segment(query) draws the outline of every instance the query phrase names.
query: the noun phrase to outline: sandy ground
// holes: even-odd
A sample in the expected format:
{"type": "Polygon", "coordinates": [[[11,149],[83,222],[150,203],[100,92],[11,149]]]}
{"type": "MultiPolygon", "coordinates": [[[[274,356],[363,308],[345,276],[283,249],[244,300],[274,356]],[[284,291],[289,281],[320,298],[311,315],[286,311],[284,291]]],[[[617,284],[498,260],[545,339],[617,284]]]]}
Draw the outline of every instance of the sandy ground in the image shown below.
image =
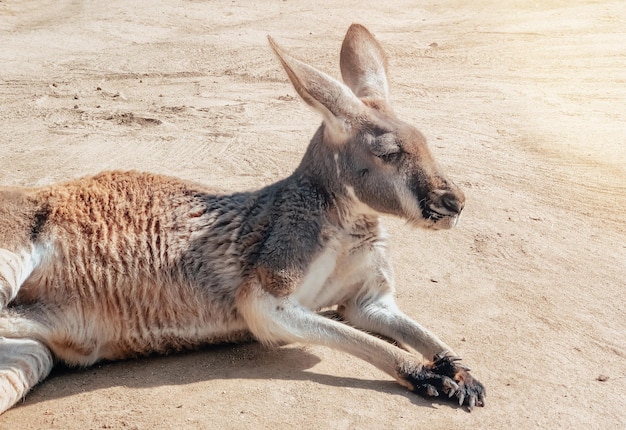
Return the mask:
{"type": "Polygon", "coordinates": [[[109,1],[0,1],[0,184],[36,186],[109,169],[138,169],[180,176],[232,189],[255,188],[290,174],[320,121],[297,97],[266,43],[268,32],[295,55],[338,77],[338,50],[349,23],[365,23],[389,51],[392,100],[400,117],[416,124],[430,140],[433,152],[469,197],[460,227],[446,232],[414,231],[397,220],[387,219],[396,271],[400,307],[452,345],[488,389],[488,406],[470,413],[446,402],[415,397],[367,363],[325,348],[297,345],[272,350],[255,344],[217,347],[182,355],[100,365],[84,370],[57,370],[19,405],[0,417],[0,429],[332,428],[336,429],[401,428],[623,428],[626,424],[626,29],[625,1],[402,1],[359,0],[310,2],[229,0],[152,2],[109,1]]]}

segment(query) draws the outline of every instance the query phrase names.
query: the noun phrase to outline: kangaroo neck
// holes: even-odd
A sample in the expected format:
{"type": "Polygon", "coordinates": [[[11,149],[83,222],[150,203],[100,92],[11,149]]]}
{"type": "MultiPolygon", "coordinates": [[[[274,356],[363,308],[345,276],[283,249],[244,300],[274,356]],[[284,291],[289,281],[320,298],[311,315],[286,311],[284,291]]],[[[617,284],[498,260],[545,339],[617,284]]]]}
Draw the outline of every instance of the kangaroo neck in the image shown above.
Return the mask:
{"type": "Polygon", "coordinates": [[[328,145],[323,142],[324,127],[323,123],[318,129],[310,142],[306,151],[299,165],[293,175],[299,178],[303,178],[321,188],[332,198],[340,197],[345,194],[345,185],[341,183],[337,162],[338,154],[328,145]]]}
{"type": "Polygon", "coordinates": [[[357,199],[351,187],[342,178],[338,159],[340,155],[338,150],[323,142],[324,124],[317,131],[310,143],[302,159],[300,164],[291,177],[300,187],[314,189],[317,194],[325,196],[327,204],[325,208],[329,221],[342,227],[347,227],[357,221],[367,219],[368,223],[378,223],[378,214],[357,199]]]}

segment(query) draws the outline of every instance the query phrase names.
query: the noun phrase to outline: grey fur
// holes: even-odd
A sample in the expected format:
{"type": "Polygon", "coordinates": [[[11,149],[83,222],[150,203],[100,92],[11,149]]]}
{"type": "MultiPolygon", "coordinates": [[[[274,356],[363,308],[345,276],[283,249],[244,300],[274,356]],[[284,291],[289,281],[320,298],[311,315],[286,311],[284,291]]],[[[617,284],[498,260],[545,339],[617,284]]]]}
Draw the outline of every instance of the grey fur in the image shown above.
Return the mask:
{"type": "Polygon", "coordinates": [[[204,186],[162,176],[133,172],[111,172],[39,189],[0,191],[0,314],[0,412],[9,408],[50,371],[53,359],[76,365],[89,365],[101,359],[116,359],[199,346],[203,344],[254,338],[266,343],[309,342],[340,349],[368,361],[396,378],[404,386],[422,395],[446,394],[470,405],[484,405],[484,389],[454,357],[449,346],[401,312],[394,302],[393,270],[386,254],[386,240],[378,213],[401,217],[420,227],[435,229],[453,227],[464,205],[464,194],[439,171],[420,132],[397,118],[387,101],[386,61],[382,47],[362,25],[351,26],[342,46],[341,71],[350,88],[288,55],[269,40],[300,96],[325,118],[293,175],[258,191],[221,195],[204,186]],[[349,325],[321,316],[316,312],[329,307],[336,309],[349,325]],[[406,347],[402,349],[367,333],[376,332],[406,347]],[[422,363],[415,351],[434,361],[422,363]]]}

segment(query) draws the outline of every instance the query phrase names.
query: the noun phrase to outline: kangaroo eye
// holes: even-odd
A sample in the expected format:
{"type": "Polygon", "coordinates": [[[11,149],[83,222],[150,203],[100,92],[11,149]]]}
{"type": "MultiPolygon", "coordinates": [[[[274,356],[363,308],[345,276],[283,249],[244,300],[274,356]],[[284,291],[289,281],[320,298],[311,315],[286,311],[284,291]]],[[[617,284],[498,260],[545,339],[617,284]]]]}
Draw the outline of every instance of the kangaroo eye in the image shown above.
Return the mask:
{"type": "Polygon", "coordinates": [[[388,163],[392,163],[399,160],[402,154],[401,150],[398,149],[398,151],[386,153],[384,154],[377,154],[377,157],[384,161],[388,163]]]}
{"type": "Polygon", "coordinates": [[[395,135],[391,133],[387,133],[377,137],[372,147],[372,151],[374,155],[386,162],[393,162],[398,160],[401,156],[403,152],[397,140],[395,135]]]}

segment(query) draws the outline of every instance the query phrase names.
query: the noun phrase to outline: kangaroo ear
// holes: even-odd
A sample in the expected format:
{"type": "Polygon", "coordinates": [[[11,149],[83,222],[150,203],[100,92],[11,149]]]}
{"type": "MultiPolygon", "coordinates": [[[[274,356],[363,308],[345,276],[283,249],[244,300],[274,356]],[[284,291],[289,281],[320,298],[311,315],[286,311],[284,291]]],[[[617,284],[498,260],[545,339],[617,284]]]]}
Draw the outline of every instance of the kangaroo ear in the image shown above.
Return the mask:
{"type": "Polygon", "coordinates": [[[343,80],[359,98],[367,98],[388,100],[388,83],[386,74],[387,70],[387,59],[383,48],[370,32],[363,26],[359,24],[352,24],[348,30],[342,45],[340,57],[340,64],[343,80]]]}
{"type": "Polygon", "coordinates": [[[325,123],[333,130],[344,134],[350,128],[350,124],[365,108],[364,104],[352,92],[346,85],[318,70],[294,58],[283,50],[272,38],[268,36],[269,43],[285,70],[295,89],[305,102],[323,115],[325,123]]]}

